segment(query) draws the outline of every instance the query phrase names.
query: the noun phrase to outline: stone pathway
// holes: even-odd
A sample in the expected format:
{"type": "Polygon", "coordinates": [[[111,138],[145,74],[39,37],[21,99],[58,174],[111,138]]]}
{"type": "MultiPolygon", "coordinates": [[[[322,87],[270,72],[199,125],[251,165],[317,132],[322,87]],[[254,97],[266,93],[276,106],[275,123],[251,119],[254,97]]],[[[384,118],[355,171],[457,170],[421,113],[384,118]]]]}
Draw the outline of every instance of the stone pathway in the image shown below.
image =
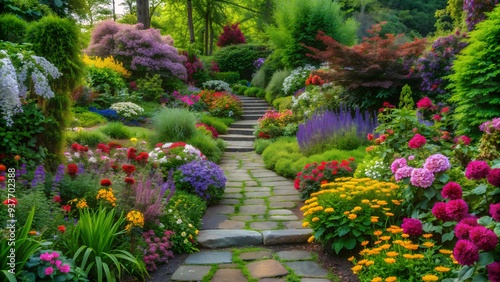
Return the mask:
{"type": "Polygon", "coordinates": [[[322,282],[329,281],[327,271],[314,262],[314,254],[301,250],[274,251],[270,249],[273,245],[286,244],[305,243],[313,231],[302,227],[301,219],[292,211],[300,202],[298,193],[293,187],[293,182],[266,169],[260,156],[253,152],[253,127],[269,106],[262,100],[253,98],[241,97],[244,105],[244,114],[243,119],[233,124],[228,135],[222,137],[228,142],[228,149],[224,155],[220,165],[228,179],[224,196],[219,205],[208,208],[203,218],[198,240],[202,248],[200,252],[189,255],[171,276],[170,281],[214,281],[218,282],[261,281],[273,282],[286,281],[322,282]]]}

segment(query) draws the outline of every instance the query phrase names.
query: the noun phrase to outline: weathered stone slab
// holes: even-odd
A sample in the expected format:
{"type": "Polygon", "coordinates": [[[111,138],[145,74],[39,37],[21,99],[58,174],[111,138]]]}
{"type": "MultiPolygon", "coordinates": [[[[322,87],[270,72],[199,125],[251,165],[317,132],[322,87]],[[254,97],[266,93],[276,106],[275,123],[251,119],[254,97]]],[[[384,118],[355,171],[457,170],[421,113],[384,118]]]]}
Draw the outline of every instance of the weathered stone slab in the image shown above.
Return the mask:
{"type": "Polygon", "coordinates": [[[270,278],[283,276],[288,274],[288,272],[282,264],[275,260],[263,260],[254,262],[247,264],[247,268],[249,271],[252,277],[257,278],[270,278]]]}
{"type": "Polygon", "coordinates": [[[171,278],[172,281],[201,281],[205,275],[207,275],[211,269],[211,266],[189,265],[181,265],[173,274],[171,278]]]}
{"type": "Polygon", "coordinates": [[[225,193],[223,197],[223,199],[238,199],[243,197],[242,194],[238,193],[225,193]]]}
{"type": "Polygon", "coordinates": [[[253,220],[253,217],[249,215],[236,215],[238,216],[234,216],[230,217],[231,220],[242,221],[249,221],[253,220]]]}
{"type": "Polygon", "coordinates": [[[276,173],[275,173],[271,171],[259,170],[261,171],[253,171],[251,172],[252,176],[261,179],[265,179],[267,177],[275,177],[277,176],[276,173]]]}
{"type": "Polygon", "coordinates": [[[269,215],[293,215],[293,212],[289,210],[283,209],[274,209],[269,211],[269,215]]]}
{"type": "Polygon", "coordinates": [[[327,279],[317,278],[303,278],[302,277],[301,282],[329,282],[332,280],[327,279]]]}
{"type": "Polygon", "coordinates": [[[286,280],[282,278],[266,278],[262,279],[259,279],[258,282],[285,282],[286,280]]]}
{"type": "Polygon", "coordinates": [[[222,199],[219,203],[219,204],[224,205],[235,205],[240,203],[240,200],[236,199],[222,199]]]}
{"type": "Polygon", "coordinates": [[[282,186],[286,184],[291,183],[291,184],[293,188],[293,183],[287,180],[283,180],[279,181],[261,181],[262,186],[282,186]]]}
{"type": "Polygon", "coordinates": [[[238,268],[239,266],[238,264],[234,263],[230,263],[228,264],[222,264],[218,265],[218,269],[223,269],[238,268]]]}
{"type": "Polygon", "coordinates": [[[284,225],[286,229],[302,229],[305,227],[302,227],[302,221],[288,221],[290,222],[285,222],[284,225]]]}
{"type": "Polygon", "coordinates": [[[269,192],[264,191],[260,191],[258,192],[246,192],[245,195],[248,198],[257,198],[268,197],[272,194],[269,192]]]}
{"type": "Polygon", "coordinates": [[[217,229],[243,229],[245,226],[245,222],[232,220],[227,220],[225,221],[220,223],[217,227],[217,229]]]}
{"type": "Polygon", "coordinates": [[[275,201],[298,201],[300,200],[298,196],[289,195],[285,195],[281,196],[280,194],[280,196],[276,196],[270,197],[270,200],[275,201]]]}
{"type": "Polygon", "coordinates": [[[228,251],[202,251],[200,252],[191,254],[185,259],[184,263],[187,264],[220,264],[231,263],[232,261],[232,253],[228,251]]]}
{"type": "Polygon", "coordinates": [[[250,224],[250,228],[254,230],[266,230],[273,229],[277,228],[278,224],[277,222],[272,222],[266,221],[268,222],[251,222],[250,224]]]}
{"type": "Polygon", "coordinates": [[[214,206],[207,208],[205,214],[232,214],[235,212],[235,208],[234,206],[224,205],[216,205],[218,206],[214,206]]]}
{"type": "Polygon", "coordinates": [[[270,251],[257,251],[253,252],[249,252],[241,253],[239,256],[241,260],[247,261],[258,260],[266,258],[268,259],[272,258],[272,252],[270,251]]]}
{"type": "Polygon", "coordinates": [[[293,243],[305,243],[312,233],[312,229],[287,229],[285,230],[270,230],[262,231],[264,245],[273,245],[293,243]]]}
{"type": "Polygon", "coordinates": [[[313,277],[322,278],[327,276],[328,272],[324,269],[320,267],[317,263],[310,261],[297,261],[295,262],[287,262],[286,265],[292,269],[293,269],[296,275],[303,277],[313,277]]]}
{"type": "Polygon", "coordinates": [[[234,187],[239,188],[237,187],[241,188],[242,186],[242,182],[240,181],[230,181],[226,182],[226,187],[234,187]]]}
{"type": "Polygon", "coordinates": [[[271,188],[265,187],[246,187],[245,190],[247,192],[270,192],[271,190],[271,188]]]}
{"type": "Polygon", "coordinates": [[[274,215],[269,217],[271,218],[269,219],[274,220],[278,220],[289,221],[298,220],[298,217],[295,215],[274,215]]]}
{"type": "Polygon", "coordinates": [[[311,260],[312,258],[311,253],[307,251],[297,250],[294,250],[290,251],[283,251],[277,252],[278,257],[283,260],[292,261],[307,260],[311,260]]]}
{"type": "Polygon", "coordinates": [[[270,203],[270,207],[275,208],[293,208],[297,206],[298,205],[298,201],[294,202],[292,201],[288,202],[282,201],[271,201],[270,203]]]}
{"type": "Polygon", "coordinates": [[[243,188],[239,187],[241,188],[238,188],[226,187],[224,191],[226,192],[224,193],[238,193],[242,192],[243,188]]]}
{"type": "Polygon", "coordinates": [[[245,181],[245,186],[248,187],[255,187],[259,186],[259,182],[258,184],[257,182],[252,180],[253,181],[245,181]]]}
{"type": "MultiPolygon", "coordinates": [[[[280,182],[280,183],[284,181],[289,181],[289,180],[283,177],[275,175],[257,177],[260,180],[258,181],[265,182],[280,182]]],[[[255,177],[256,177],[254,174],[251,174],[255,177]]]]}
{"type": "Polygon", "coordinates": [[[200,230],[198,237],[198,241],[202,247],[211,248],[219,248],[235,246],[243,246],[258,245],[262,244],[262,234],[256,231],[244,230],[200,230]]]}
{"type": "Polygon", "coordinates": [[[228,219],[227,215],[217,214],[214,213],[212,214],[205,213],[205,214],[202,219],[202,224],[201,229],[217,229],[219,225],[220,224],[228,219]]]}
{"type": "Polygon", "coordinates": [[[263,199],[253,198],[251,199],[245,199],[244,202],[245,205],[253,205],[251,204],[265,205],[265,200],[263,199]]]}
{"type": "Polygon", "coordinates": [[[246,206],[241,206],[239,209],[239,213],[243,215],[261,215],[266,213],[266,211],[267,207],[264,205],[244,205],[246,206]]]}
{"type": "Polygon", "coordinates": [[[243,281],[241,282],[247,281],[247,278],[242,274],[241,270],[237,269],[219,269],[214,275],[211,281],[212,282],[228,282],[243,281]]]}
{"type": "Polygon", "coordinates": [[[278,189],[274,188],[273,190],[273,194],[276,195],[287,195],[296,196],[298,198],[299,193],[292,187],[284,189],[278,189]]]}

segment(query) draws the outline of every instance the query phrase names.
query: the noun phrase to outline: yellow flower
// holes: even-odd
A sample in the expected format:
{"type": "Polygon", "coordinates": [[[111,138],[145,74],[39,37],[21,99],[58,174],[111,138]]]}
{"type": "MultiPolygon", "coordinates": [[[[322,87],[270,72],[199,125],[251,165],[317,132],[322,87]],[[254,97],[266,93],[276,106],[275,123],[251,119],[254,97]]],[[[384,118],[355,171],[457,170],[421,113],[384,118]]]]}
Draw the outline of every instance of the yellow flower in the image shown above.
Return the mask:
{"type": "Polygon", "coordinates": [[[403,257],[407,259],[412,259],[415,257],[411,254],[403,254],[403,257]]]}
{"type": "Polygon", "coordinates": [[[387,278],[384,280],[387,282],[393,282],[397,281],[397,277],[393,276],[391,276],[387,278]]]}
{"type": "Polygon", "coordinates": [[[403,246],[403,247],[409,250],[417,250],[419,246],[418,244],[406,244],[404,245],[403,246]]]}
{"type": "Polygon", "coordinates": [[[135,144],[138,140],[138,139],[134,137],[130,139],[131,142],[135,144]]]}
{"type": "Polygon", "coordinates": [[[393,204],[397,205],[401,205],[401,202],[397,200],[391,200],[393,204]]]}
{"type": "Polygon", "coordinates": [[[308,243],[312,243],[314,240],[314,235],[312,236],[310,236],[307,241],[308,243]]]}
{"type": "Polygon", "coordinates": [[[364,241],[360,244],[363,246],[365,246],[369,244],[369,241],[364,241]]]}
{"type": "Polygon", "coordinates": [[[354,274],[356,274],[360,271],[362,270],[363,266],[361,265],[357,265],[351,268],[351,270],[352,270],[354,274]]]}
{"type": "Polygon", "coordinates": [[[366,259],[362,259],[364,260],[360,260],[357,264],[358,265],[363,265],[369,260],[366,259]]]}
{"type": "Polygon", "coordinates": [[[76,205],[76,207],[80,209],[87,208],[88,208],[88,206],[86,201],[83,197],[82,199],[80,199],[76,205]]]}
{"type": "Polygon", "coordinates": [[[186,232],[182,232],[181,235],[183,237],[187,236],[186,235],[186,232]]]}
{"type": "Polygon", "coordinates": [[[350,213],[349,211],[346,211],[342,214],[347,215],[351,214],[350,213]]]}
{"type": "Polygon", "coordinates": [[[425,242],[424,241],[423,246],[430,248],[434,246],[434,243],[430,242],[425,242]]]}
{"type": "Polygon", "coordinates": [[[375,262],[372,260],[368,260],[365,264],[365,266],[370,266],[374,264],[375,262]]]}
{"type": "Polygon", "coordinates": [[[389,249],[391,246],[391,244],[385,244],[379,247],[383,249],[385,250],[389,249]]]}
{"type": "Polygon", "coordinates": [[[348,218],[352,220],[357,218],[357,215],[355,214],[350,214],[349,213],[348,218]]]}
{"type": "Polygon", "coordinates": [[[316,222],[320,220],[320,218],[318,217],[314,217],[313,219],[312,217],[312,222],[316,222]]]}
{"type": "Polygon", "coordinates": [[[327,208],[323,211],[326,213],[329,213],[334,212],[334,209],[330,207],[331,208],[327,208]]]}
{"type": "Polygon", "coordinates": [[[450,270],[450,268],[442,266],[439,266],[435,268],[436,271],[441,272],[449,272],[450,270]]]}
{"type": "Polygon", "coordinates": [[[374,235],[376,236],[380,236],[382,233],[382,231],[378,230],[376,231],[374,231],[374,235]]]}
{"type": "Polygon", "coordinates": [[[393,258],[385,258],[384,261],[389,264],[392,264],[396,262],[397,261],[393,258]]]}
{"type": "Polygon", "coordinates": [[[376,216],[371,216],[371,222],[373,223],[377,223],[378,222],[378,218],[380,217],[376,216]]]}
{"type": "Polygon", "coordinates": [[[316,197],[312,197],[314,198],[311,198],[305,201],[305,204],[309,204],[309,203],[317,201],[319,199],[316,197]]]}
{"type": "Polygon", "coordinates": [[[451,254],[454,253],[450,250],[444,249],[440,249],[439,252],[443,254],[451,254]]]}
{"type": "Polygon", "coordinates": [[[389,212],[386,212],[385,215],[390,217],[393,216],[394,216],[394,214],[389,212]]]}
{"type": "Polygon", "coordinates": [[[402,236],[401,234],[402,238],[408,238],[411,236],[408,234],[402,234],[402,236]]]}
{"type": "Polygon", "coordinates": [[[348,261],[352,262],[353,261],[355,257],[353,256],[352,256],[348,258],[348,261]]]}
{"type": "Polygon", "coordinates": [[[386,201],[380,200],[382,201],[377,201],[377,204],[383,206],[383,205],[387,205],[388,203],[386,201]]]}
{"type": "Polygon", "coordinates": [[[360,202],[364,204],[368,204],[371,202],[367,199],[364,199],[360,202]]]}
{"type": "Polygon", "coordinates": [[[431,238],[432,236],[433,238],[433,234],[423,234],[422,236],[427,239],[431,238]]]}
{"type": "Polygon", "coordinates": [[[386,256],[387,255],[389,257],[395,257],[399,255],[399,253],[392,251],[391,252],[387,252],[386,256]]]}
{"type": "Polygon", "coordinates": [[[370,207],[374,209],[380,208],[380,205],[371,205],[370,207]]]}
{"type": "Polygon", "coordinates": [[[426,274],[426,275],[422,277],[422,280],[427,282],[438,281],[439,279],[439,277],[435,275],[430,274],[426,274]]]}
{"type": "Polygon", "coordinates": [[[381,282],[384,280],[380,277],[376,277],[372,279],[371,282],[381,282]]]}
{"type": "Polygon", "coordinates": [[[303,222],[302,225],[302,227],[306,227],[309,226],[309,222],[303,222]]]}
{"type": "Polygon", "coordinates": [[[391,237],[389,236],[381,236],[380,239],[386,241],[390,240],[391,237]]]}
{"type": "Polygon", "coordinates": [[[360,211],[363,209],[359,206],[355,206],[357,207],[354,207],[353,211],[360,211]]]}
{"type": "Polygon", "coordinates": [[[426,257],[422,254],[414,254],[413,258],[419,259],[423,259],[426,257]]]}
{"type": "Polygon", "coordinates": [[[197,236],[199,234],[199,230],[196,230],[195,233],[197,236]]]}

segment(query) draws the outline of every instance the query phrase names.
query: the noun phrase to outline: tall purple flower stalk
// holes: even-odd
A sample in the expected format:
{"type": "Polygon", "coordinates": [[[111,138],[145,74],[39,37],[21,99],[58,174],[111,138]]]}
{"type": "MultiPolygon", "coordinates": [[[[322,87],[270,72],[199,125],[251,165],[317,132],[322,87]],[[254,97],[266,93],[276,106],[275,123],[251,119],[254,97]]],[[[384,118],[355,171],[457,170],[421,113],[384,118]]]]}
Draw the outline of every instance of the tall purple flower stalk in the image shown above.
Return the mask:
{"type": "Polygon", "coordinates": [[[371,132],[373,132],[377,125],[377,122],[375,113],[371,114],[367,111],[361,113],[360,109],[357,107],[354,112],[348,110],[346,106],[342,106],[336,111],[328,111],[316,113],[309,119],[299,125],[297,135],[298,143],[301,149],[305,150],[334,137],[342,135],[355,127],[356,132],[356,136],[362,140],[366,139],[366,135],[371,132]]]}
{"type": "Polygon", "coordinates": [[[31,183],[31,187],[33,188],[39,185],[39,184],[43,184],[45,182],[45,178],[46,174],[43,165],[41,165],[37,167],[34,173],[34,175],[33,179],[31,183]]]}
{"type": "Polygon", "coordinates": [[[167,177],[167,181],[163,183],[159,183],[153,179],[149,178],[143,181],[139,181],[134,185],[135,203],[135,208],[140,211],[143,212],[145,221],[157,221],[158,219],[163,213],[165,206],[173,195],[175,190],[175,185],[173,179],[173,172],[171,171],[167,177]],[[169,191],[167,196],[165,197],[166,191],[169,191]]]}
{"type": "Polygon", "coordinates": [[[59,184],[64,176],[66,167],[64,164],[62,164],[58,166],[56,173],[54,176],[52,183],[52,190],[55,191],[56,191],[59,185],[59,184]]]}

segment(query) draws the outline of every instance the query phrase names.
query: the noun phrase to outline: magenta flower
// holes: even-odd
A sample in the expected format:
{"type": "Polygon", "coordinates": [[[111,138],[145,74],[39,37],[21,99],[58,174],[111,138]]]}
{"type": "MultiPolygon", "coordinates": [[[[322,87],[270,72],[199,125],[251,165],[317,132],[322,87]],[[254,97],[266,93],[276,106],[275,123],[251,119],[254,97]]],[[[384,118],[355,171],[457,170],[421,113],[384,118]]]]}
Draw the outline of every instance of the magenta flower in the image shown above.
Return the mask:
{"type": "Polygon", "coordinates": [[[435,154],[430,156],[429,156],[424,163],[423,167],[429,170],[434,173],[442,172],[447,170],[451,168],[451,166],[450,162],[447,157],[441,154],[435,154]]]}
{"type": "Polygon", "coordinates": [[[401,226],[403,230],[404,233],[410,235],[414,236],[418,236],[422,234],[423,232],[422,226],[422,222],[420,220],[412,218],[404,218],[401,226]]]}
{"type": "Polygon", "coordinates": [[[441,192],[442,197],[445,198],[453,200],[462,198],[462,191],[461,187],[458,183],[454,182],[448,182],[443,188],[441,192]]]}
{"type": "Polygon", "coordinates": [[[488,182],[492,185],[496,187],[500,187],[500,168],[492,168],[494,169],[490,169],[488,174],[487,177],[488,182]]]}
{"type": "Polygon", "coordinates": [[[413,138],[408,142],[408,146],[412,149],[420,148],[421,147],[426,144],[426,139],[423,135],[417,134],[415,134],[413,138]]]}
{"type": "Polygon", "coordinates": [[[391,169],[392,173],[395,173],[399,168],[406,167],[407,165],[406,159],[404,158],[398,158],[394,160],[391,165],[391,169]]]}
{"type": "Polygon", "coordinates": [[[435,178],[433,173],[429,170],[425,168],[417,168],[412,170],[411,175],[410,181],[412,185],[423,188],[427,188],[431,186],[434,181],[435,178]]]}
{"type": "Polygon", "coordinates": [[[447,215],[446,210],[446,203],[442,202],[437,202],[432,209],[432,214],[437,218],[443,221],[449,221],[452,219],[447,215]]]}
{"type": "Polygon", "coordinates": [[[488,279],[493,282],[499,282],[500,280],[500,262],[494,262],[490,264],[486,266],[486,267],[488,274],[488,279]]]}
{"type": "Polygon", "coordinates": [[[492,217],[495,221],[500,222],[500,203],[495,203],[497,204],[491,204],[489,208],[489,212],[492,217]]]}
{"type": "Polygon", "coordinates": [[[461,136],[457,137],[454,138],[454,143],[456,144],[460,144],[469,145],[471,143],[472,139],[464,135],[461,136]]]}
{"type": "Polygon", "coordinates": [[[45,275],[50,275],[54,272],[54,268],[52,267],[47,267],[45,270],[45,275]]]}
{"type": "Polygon", "coordinates": [[[472,179],[479,180],[484,178],[488,175],[490,168],[488,164],[484,161],[472,161],[467,165],[465,175],[468,179],[472,179]]]}
{"type": "Polygon", "coordinates": [[[420,109],[430,109],[433,105],[433,104],[429,97],[424,97],[416,103],[417,108],[420,109]]]}
{"type": "Polygon", "coordinates": [[[69,273],[70,271],[70,266],[68,264],[64,264],[58,268],[61,273],[69,273]]]}
{"type": "Polygon", "coordinates": [[[458,221],[468,216],[468,206],[466,202],[464,200],[460,199],[455,199],[457,200],[450,200],[446,205],[446,213],[448,217],[455,221],[458,221]]]}
{"type": "Polygon", "coordinates": [[[498,242],[498,238],[495,233],[491,230],[483,226],[479,225],[480,226],[473,227],[469,232],[469,239],[475,244],[482,250],[486,251],[490,251],[495,249],[498,242]]]}
{"type": "Polygon", "coordinates": [[[479,225],[477,222],[477,218],[473,217],[469,217],[461,220],[456,226],[454,230],[455,236],[460,239],[468,239],[469,237],[469,233],[471,229],[479,225]]]}
{"type": "Polygon", "coordinates": [[[49,252],[44,252],[46,253],[40,254],[40,259],[44,261],[51,261],[53,259],[53,255],[48,253],[49,252]]]}
{"type": "Polygon", "coordinates": [[[395,176],[395,180],[398,181],[402,180],[404,178],[410,177],[412,172],[414,169],[413,167],[405,166],[406,167],[402,167],[397,170],[394,176],[395,176]]]}
{"type": "Polygon", "coordinates": [[[477,246],[475,244],[468,240],[460,239],[456,244],[453,251],[453,255],[456,260],[462,265],[471,265],[478,261],[479,257],[479,250],[477,246]]]}

